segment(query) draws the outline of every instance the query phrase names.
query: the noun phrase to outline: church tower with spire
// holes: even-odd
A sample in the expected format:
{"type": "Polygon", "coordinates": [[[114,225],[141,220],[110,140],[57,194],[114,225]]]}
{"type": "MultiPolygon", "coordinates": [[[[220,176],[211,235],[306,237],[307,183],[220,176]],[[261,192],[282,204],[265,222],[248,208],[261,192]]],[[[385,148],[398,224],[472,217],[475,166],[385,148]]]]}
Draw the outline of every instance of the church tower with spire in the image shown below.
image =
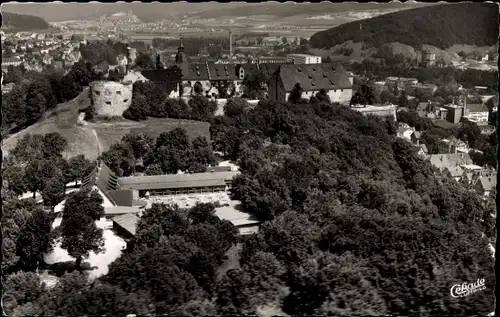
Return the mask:
{"type": "Polygon", "coordinates": [[[180,42],[178,49],[178,54],[177,52],[176,56],[175,60],[177,65],[187,64],[187,56],[185,52],[184,51],[183,37],[181,35],[180,42]]]}

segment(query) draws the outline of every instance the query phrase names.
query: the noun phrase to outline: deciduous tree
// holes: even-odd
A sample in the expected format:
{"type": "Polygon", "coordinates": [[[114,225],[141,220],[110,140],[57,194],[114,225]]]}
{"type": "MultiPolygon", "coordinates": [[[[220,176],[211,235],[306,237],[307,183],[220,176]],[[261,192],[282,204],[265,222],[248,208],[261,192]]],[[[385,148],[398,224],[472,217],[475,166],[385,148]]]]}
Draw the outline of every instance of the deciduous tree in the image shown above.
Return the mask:
{"type": "Polygon", "coordinates": [[[61,228],[62,242],[61,247],[67,250],[69,255],[76,258],[76,267],[80,268],[81,261],[84,257],[88,257],[90,251],[97,253],[103,251],[104,244],[103,233],[103,229],[98,228],[95,223],[104,213],[104,208],[102,207],[103,199],[97,191],[92,191],[84,190],[70,194],[66,200],[63,212],[63,219],[61,223],[61,228]]]}

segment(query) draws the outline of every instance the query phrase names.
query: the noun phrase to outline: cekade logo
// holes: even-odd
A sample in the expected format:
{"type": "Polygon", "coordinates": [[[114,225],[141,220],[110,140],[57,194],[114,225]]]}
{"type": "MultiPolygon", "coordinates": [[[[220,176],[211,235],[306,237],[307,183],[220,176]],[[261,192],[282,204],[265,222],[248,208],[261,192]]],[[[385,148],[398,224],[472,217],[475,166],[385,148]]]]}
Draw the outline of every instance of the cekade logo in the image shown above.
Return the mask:
{"type": "Polygon", "coordinates": [[[485,279],[478,279],[476,282],[468,284],[466,283],[460,284],[456,284],[451,287],[450,293],[452,297],[457,298],[461,298],[486,289],[485,283],[485,279]]]}

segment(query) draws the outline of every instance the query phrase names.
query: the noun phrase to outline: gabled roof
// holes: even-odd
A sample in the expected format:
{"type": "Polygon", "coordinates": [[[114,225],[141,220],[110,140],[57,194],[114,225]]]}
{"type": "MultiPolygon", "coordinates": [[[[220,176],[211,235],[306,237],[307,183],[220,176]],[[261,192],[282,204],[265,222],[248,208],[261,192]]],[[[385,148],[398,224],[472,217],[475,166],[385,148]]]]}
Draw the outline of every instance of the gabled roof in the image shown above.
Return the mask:
{"type": "Polygon", "coordinates": [[[323,89],[329,90],[336,89],[351,89],[352,87],[348,74],[342,65],[331,63],[327,63],[323,64],[302,64],[298,65],[294,64],[289,64],[281,65],[278,71],[286,92],[292,91],[295,85],[299,83],[304,91],[318,90],[323,89]]]}
{"type": "Polygon", "coordinates": [[[483,189],[487,191],[489,191],[496,187],[497,181],[496,175],[492,175],[494,176],[481,176],[479,179],[480,184],[483,189]]]}
{"type": "Polygon", "coordinates": [[[89,176],[86,177],[82,183],[80,190],[92,189],[95,185],[115,206],[116,204],[113,198],[109,193],[110,191],[118,189],[117,182],[117,178],[115,173],[110,170],[104,162],[99,161],[97,165],[94,169],[89,176]]]}

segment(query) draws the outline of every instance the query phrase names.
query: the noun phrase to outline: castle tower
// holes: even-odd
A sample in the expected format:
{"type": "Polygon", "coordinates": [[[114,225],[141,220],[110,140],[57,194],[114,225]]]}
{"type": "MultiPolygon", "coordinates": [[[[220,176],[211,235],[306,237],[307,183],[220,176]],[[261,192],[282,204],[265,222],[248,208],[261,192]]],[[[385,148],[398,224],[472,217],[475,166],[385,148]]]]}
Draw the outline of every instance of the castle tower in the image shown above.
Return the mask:
{"type": "Polygon", "coordinates": [[[178,49],[178,52],[176,56],[176,64],[187,64],[187,56],[184,51],[183,37],[181,35],[180,42],[178,49]]]}

